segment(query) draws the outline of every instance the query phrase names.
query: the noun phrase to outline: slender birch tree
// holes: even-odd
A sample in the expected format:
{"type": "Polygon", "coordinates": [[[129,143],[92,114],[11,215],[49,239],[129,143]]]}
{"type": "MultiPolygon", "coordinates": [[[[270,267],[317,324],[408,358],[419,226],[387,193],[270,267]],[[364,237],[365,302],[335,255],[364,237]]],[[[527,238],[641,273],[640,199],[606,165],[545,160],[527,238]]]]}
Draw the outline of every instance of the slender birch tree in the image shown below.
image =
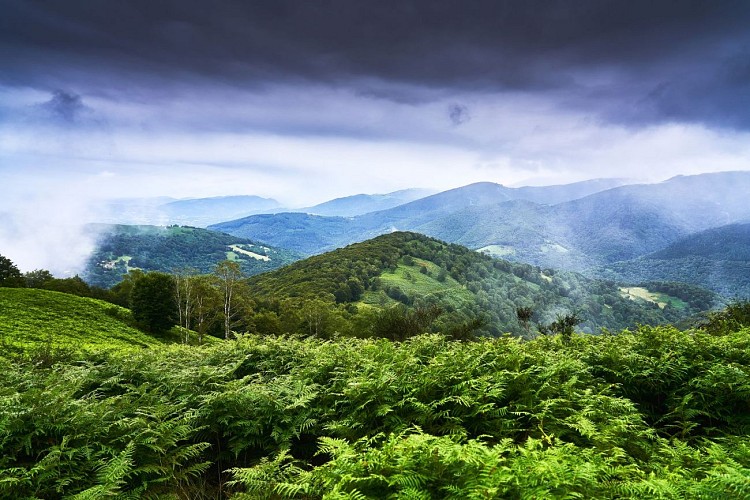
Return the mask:
{"type": "Polygon", "coordinates": [[[237,310],[236,304],[238,292],[242,285],[244,277],[238,263],[227,260],[218,263],[214,271],[223,299],[224,331],[225,339],[229,339],[231,334],[231,329],[233,325],[233,320],[237,310]]]}

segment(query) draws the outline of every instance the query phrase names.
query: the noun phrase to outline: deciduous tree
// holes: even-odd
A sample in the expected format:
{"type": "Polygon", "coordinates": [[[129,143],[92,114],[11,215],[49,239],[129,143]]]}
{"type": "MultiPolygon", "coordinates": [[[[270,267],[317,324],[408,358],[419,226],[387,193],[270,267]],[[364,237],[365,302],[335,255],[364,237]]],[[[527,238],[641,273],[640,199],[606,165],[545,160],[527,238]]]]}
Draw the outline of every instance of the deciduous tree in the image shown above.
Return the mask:
{"type": "Polygon", "coordinates": [[[158,272],[145,273],[134,281],[130,295],[130,304],[134,319],[146,330],[153,333],[159,333],[169,330],[177,321],[177,306],[174,293],[175,284],[172,275],[158,272]]]}
{"type": "Polygon", "coordinates": [[[232,328],[238,310],[237,303],[238,296],[245,285],[243,279],[244,277],[238,263],[227,260],[218,263],[214,271],[214,274],[218,282],[219,288],[223,298],[224,332],[225,339],[230,339],[232,328]]]}
{"type": "Polygon", "coordinates": [[[20,271],[10,259],[1,255],[0,256],[0,287],[11,287],[16,288],[25,286],[25,281],[20,271]]]}

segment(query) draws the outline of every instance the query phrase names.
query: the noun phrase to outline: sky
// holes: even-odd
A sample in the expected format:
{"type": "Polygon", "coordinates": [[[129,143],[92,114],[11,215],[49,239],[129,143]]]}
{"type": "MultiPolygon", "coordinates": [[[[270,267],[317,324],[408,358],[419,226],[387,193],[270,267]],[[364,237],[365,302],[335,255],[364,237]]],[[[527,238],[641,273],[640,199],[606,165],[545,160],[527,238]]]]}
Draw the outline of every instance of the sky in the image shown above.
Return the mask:
{"type": "Polygon", "coordinates": [[[484,180],[513,186],[561,183],[614,176],[654,182],[681,174],[750,169],[750,1],[612,1],[274,0],[270,1],[140,0],[0,0],[0,253],[11,245],[38,246],[38,234],[64,233],[71,223],[96,217],[96,201],[107,198],[165,196],[177,198],[248,194],[275,198],[287,206],[306,206],[354,193],[381,193],[412,187],[442,190],[484,180]],[[36,238],[25,240],[19,227],[38,226],[36,238]]]}

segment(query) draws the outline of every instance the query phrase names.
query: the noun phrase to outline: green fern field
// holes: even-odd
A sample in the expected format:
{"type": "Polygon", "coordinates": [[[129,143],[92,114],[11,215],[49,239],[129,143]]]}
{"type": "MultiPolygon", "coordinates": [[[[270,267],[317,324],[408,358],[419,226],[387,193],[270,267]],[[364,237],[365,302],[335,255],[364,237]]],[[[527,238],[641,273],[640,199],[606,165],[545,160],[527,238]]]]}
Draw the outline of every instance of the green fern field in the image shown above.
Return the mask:
{"type": "Polygon", "coordinates": [[[5,350],[28,351],[36,349],[58,349],[79,351],[83,350],[94,351],[142,348],[163,345],[165,341],[150,336],[131,326],[131,315],[129,310],[102,301],[46,290],[16,288],[0,288],[0,342],[5,350]]]}
{"type": "Polygon", "coordinates": [[[616,334],[542,337],[529,341],[506,337],[461,343],[434,334],[403,341],[249,336],[208,346],[160,345],[103,355],[91,354],[44,364],[7,352],[0,359],[0,498],[185,498],[300,499],[671,498],[750,498],[750,329],[680,331],[670,327],[648,327],[616,334]]]}

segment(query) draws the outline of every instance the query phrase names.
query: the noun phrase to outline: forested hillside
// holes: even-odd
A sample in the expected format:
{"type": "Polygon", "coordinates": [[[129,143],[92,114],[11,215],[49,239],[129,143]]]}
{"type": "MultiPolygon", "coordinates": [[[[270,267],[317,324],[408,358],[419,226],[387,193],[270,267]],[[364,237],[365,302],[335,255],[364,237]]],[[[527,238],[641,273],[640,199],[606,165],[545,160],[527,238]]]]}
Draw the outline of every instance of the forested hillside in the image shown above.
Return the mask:
{"type": "Polygon", "coordinates": [[[84,279],[91,284],[102,287],[109,287],[121,281],[123,275],[132,269],[169,272],[190,269],[200,273],[208,273],[220,262],[228,259],[239,263],[243,272],[251,275],[278,268],[301,257],[296,252],[270,247],[250,240],[213,231],[190,227],[171,226],[167,227],[157,226],[91,225],[91,231],[97,233],[98,241],[83,273],[84,279]]]}
{"type": "Polygon", "coordinates": [[[603,278],[636,283],[653,280],[693,283],[727,297],[742,298],[750,298],[750,224],[733,224],[700,232],[680,240],[657,252],[630,261],[618,262],[597,269],[591,274],[603,278]]]}
{"type": "MultiPolygon", "coordinates": [[[[414,233],[393,233],[325,254],[312,257],[275,271],[252,277],[249,282],[251,294],[256,304],[256,313],[264,319],[251,327],[251,331],[278,333],[298,330],[289,326],[288,319],[305,311],[316,318],[315,333],[326,336],[336,332],[367,336],[384,312],[400,305],[420,311],[439,310],[431,330],[440,331],[474,324],[480,333],[499,335],[506,332],[527,336],[537,333],[535,324],[547,325],[567,314],[577,314],[584,331],[598,333],[601,328],[619,329],[640,324],[656,324],[679,320],[713,306],[713,296],[709,294],[690,294],[681,299],[660,291],[659,301],[647,295],[637,297],[611,283],[587,279],[575,273],[550,270],[491,258],[458,245],[448,244],[414,233]],[[518,308],[530,308],[533,318],[519,319],[518,308]]],[[[301,319],[299,325],[310,323],[301,319]]]]}

